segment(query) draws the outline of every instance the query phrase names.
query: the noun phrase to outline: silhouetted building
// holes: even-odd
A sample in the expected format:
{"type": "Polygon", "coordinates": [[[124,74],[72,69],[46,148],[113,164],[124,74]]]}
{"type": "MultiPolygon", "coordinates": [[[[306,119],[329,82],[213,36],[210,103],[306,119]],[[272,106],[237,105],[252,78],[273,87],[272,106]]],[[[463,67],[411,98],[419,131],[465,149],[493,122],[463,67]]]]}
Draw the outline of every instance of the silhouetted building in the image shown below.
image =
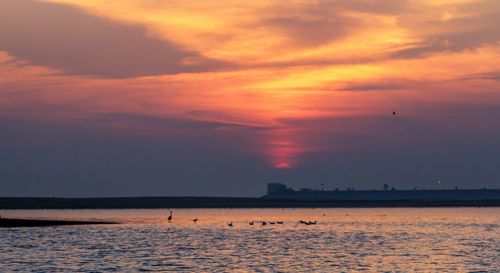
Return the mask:
{"type": "Polygon", "coordinates": [[[267,186],[267,192],[269,195],[271,194],[283,192],[291,192],[294,190],[290,188],[288,188],[285,184],[279,183],[268,183],[267,186]]]}

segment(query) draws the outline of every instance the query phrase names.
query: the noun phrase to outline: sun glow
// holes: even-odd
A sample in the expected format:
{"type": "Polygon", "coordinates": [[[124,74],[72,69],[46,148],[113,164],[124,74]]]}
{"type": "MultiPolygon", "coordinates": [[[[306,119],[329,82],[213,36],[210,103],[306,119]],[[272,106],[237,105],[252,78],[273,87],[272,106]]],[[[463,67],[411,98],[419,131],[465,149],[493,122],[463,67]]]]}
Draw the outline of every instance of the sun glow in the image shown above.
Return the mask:
{"type": "Polygon", "coordinates": [[[276,163],[275,168],[280,169],[288,169],[293,167],[288,163],[284,162],[282,162],[277,164],[276,163]]]}

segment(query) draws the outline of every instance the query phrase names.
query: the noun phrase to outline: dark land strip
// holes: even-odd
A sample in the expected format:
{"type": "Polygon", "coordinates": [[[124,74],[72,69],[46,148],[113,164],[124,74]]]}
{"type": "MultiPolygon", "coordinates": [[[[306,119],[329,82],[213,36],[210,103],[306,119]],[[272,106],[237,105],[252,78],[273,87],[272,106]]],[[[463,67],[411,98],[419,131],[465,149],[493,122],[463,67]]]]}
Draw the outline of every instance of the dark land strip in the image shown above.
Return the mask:
{"type": "Polygon", "coordinates": [[[360,208],[393,207],[500,207],[500,199],[470,200],[414,200],[327,200],[297,200],[265,198],[239,198],[217,197],[127,197],[105,198],[51,198],[13,197],[0,197],[0,209],[131,209],[176,208],[360,208]]]}
{"type": "Polygon", "coordinates": [[[73,225],[85,225],[108,224],[119,224],[114,222],[96,221],[80,221],[58,220],[53,220],[31,219],[27,219],[5,218],[0,218],[0,227],[35,227],[50,226],[73,225]]]}

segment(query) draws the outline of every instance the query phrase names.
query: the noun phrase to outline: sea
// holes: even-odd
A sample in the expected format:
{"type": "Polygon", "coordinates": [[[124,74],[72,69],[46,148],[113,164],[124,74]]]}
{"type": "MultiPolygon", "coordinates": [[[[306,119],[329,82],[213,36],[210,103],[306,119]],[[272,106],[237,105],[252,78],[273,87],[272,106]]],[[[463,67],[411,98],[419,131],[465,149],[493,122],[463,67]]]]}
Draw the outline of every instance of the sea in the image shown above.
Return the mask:
{"type": "Polygon", "coordinates": [[[115,221],[119,224],[17,228],[0,228],[0,272],[500,272],[500,208],[340,208],[288,209],[172,209],[173,220],[167,221],[170,209],[76,210],[0,210],[1,217],[19,218],[115,221]]]}

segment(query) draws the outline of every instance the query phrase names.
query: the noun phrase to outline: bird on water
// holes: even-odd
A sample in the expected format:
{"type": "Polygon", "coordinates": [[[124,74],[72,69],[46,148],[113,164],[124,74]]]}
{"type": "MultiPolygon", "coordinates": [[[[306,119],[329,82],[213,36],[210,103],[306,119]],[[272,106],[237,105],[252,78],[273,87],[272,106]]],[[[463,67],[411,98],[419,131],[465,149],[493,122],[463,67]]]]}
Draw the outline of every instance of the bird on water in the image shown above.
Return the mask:
{"type": "Polygon", "coordinates": [[[170,213],[167,219],[169,222],[172,220],[172,210],[170,210],[170,213]]]}
{"type": "Polygon", "coordinates": [[[228,224],[229,227],[233,227],[233,223],[231,222],[229,223],[228,224]]]}
{"type": "Polygon", "coordinates": [[[198,220],[198,218],[196,218],[192,220],[195,224],[198,220]]]}

